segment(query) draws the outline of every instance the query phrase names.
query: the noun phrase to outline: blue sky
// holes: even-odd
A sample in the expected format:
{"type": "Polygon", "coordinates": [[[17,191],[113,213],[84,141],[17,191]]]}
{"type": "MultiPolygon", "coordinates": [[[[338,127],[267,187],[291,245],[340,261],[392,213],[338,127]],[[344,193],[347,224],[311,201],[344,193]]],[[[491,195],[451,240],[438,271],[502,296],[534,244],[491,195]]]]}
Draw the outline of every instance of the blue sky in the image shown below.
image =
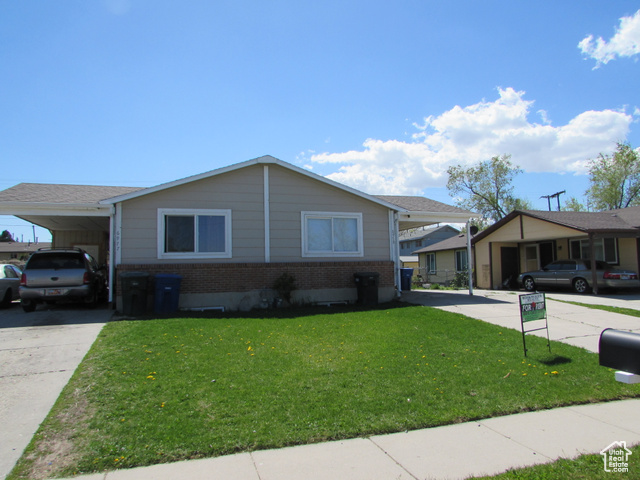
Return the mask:
{"type": "MultiPolygon", "coordinates": [[[[627,141],[640,148],[640,8],[637,1],[526,2],[496,1],[261,1],[70,0],[55,2],[2,0],[0,8],[0,160],[3,167],[0,190],[22,182],[151,186],[268,154],[370,193],[422,195],[453,204],[445,188],[448,165],[470,165],[498,154],[512,154],[512,161],[525,171],[516,181],[517,194],[530,200],[535,208],[547,210],[547,200],[539,198],[563,190],[580,199],[587,187],[586,160],[614,150],[616,141],[627,141]]],[[[30,240],[32,229],[13,217],[0,217],[0,227],[30,240]]],[[[36,235],[46,240],[47,232],[39,228],[36,235]]]]}

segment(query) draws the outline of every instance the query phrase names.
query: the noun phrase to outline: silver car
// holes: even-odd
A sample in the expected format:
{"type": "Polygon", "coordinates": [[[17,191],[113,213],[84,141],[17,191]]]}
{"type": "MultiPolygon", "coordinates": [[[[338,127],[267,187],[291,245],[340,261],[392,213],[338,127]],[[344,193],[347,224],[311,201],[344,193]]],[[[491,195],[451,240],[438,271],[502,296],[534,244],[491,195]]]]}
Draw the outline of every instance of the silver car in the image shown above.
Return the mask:
{"type": "Polygon", "coordinates": [[[99,301],[106,297],[107,290],[106,267],[99,267],[93,257],[81,249],[76,248],[40,249],[33,253],[26,264],[21,277],[19,290],[22,308],[26,312],[33,312],[39,302],[53,303],[63,301],[75,301],[82,302],[91,307],[95,307],[99,301]]]}
{"type": "MultiPolygon", "coordinates": [[[[547,265],[542,270],[522,273],[518,278],[518,282],[526,291],[534,291],[539,288],[571,288],[578,293],[584,293],[590,291],[592,281],[591,262],[583,260],[558,260],[547,265]]],[[[605,262],[596,261],[596,273],[598,288],[640,288],[640,281],[637,273],[632,271],[615,269],[605,262]]]]}
{"type": "Polygon", "coordinates": [[[0,264],[0,308],[8,308],[11,304],[13,300],[19,299],[19,285],[22,272],[19,268],[11,264],[0,264]]]}

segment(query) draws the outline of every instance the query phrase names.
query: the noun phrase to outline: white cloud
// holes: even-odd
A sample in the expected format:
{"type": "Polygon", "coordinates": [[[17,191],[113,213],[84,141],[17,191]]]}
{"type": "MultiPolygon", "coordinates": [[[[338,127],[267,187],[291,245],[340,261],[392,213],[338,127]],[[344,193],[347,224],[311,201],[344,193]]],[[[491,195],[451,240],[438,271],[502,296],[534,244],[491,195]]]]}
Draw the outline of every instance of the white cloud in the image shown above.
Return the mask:
{"type": "Polygon", "coordinates": [[[596,60],[596,65],[594,69],[599,68],[600,65],[605,64],[617,57],[630,57],[640,54],[640,9],[632,16],[620,18],[620,26],[616,30],[615,34],[608,42],[601,37],[594,40],[594,36],[590,35],[584,38],[578,45],[582,53],[596,60]]]}
{"type": "Polygon", "coordinates": [[[545,120],[545,124],[532,123],[527,119],[534,102],[523,99],[525,92],[508,88],[498,89],[499,98],[492,102],[484,101],[465,107],[456,106],[440,115],[427,117],[422,125],[414,125],[417,130],[411,141],[366,139],[362,150],[334,153],[313,154],[310,158],[312,163],[338,165],[338,170],[327,177],[367,192],[381,194],[421,194],[427,187],[444,187],[447,182],[446,168],[455,165],[468,166],[500,154],[511,154],[513,163],[528,172],[586,173],[586,161],[602,152],[611,152],[615,147],[615,142],[625,140],[633,117],[625,112],[611,110],[583,112],[563,126],[554,127],[545,120]]]}

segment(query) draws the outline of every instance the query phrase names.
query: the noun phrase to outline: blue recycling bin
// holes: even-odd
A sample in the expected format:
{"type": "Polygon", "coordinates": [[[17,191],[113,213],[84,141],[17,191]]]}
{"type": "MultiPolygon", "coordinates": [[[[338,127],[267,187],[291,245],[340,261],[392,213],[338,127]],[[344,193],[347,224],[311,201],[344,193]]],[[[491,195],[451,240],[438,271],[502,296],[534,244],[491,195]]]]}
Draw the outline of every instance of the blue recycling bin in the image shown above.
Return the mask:
{"type": "Polygon", "coordinates": [[[413,268],[402,268],[400,269],[401,273],[401,290],[404,291],[409,291],[411,290],[411,286],[413,273],[413,268]]]}
{"type": "Polygon", "coordinates": [[[169,314],[178,311],[180,288],[182,277],[183,276],[171,274],[157,274],[155,277],[155,288],[154,311],[157,314],[169,314]]]}

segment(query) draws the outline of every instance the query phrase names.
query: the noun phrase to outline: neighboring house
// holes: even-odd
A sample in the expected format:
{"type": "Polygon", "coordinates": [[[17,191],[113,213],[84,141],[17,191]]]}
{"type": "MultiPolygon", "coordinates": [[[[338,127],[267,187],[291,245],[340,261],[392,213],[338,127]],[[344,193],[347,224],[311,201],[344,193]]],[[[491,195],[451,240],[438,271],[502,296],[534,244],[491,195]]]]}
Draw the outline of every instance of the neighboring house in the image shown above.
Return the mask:
{"type": "Polygon", "coordinates": [[[41,248],[49,248],[52,243],[12,242],[0,242],[0,263],[6,263],[11,260],[15,263],[25,263],[31,253],[41,248]]]}
{"type": "Polygon", "coordinates": [[[423,283],[436,283],[446,285],[450,284],[457,273],[468,272],[468,261],[467,238],[466,234],[460,234],[418,250],[415,252],[419,258],[419,269],[416,273],[420,276],[423,283]]]}
{"type": "MultiPolygon", "coordinates": [[[[181,274],[180,307],[220,306],[234,310],[264,306],[269,302],[275,280],[284,273],[294,276],[297,288],[293,293],[293,301],[308,303],[354,301],[357,297],[354,272],[375,272],[379,274],[379,301],[388,301],[396,296],[400,286],[399,231],[445,222],[463,223],[474,217],[473,213],[421,197],[371,196],[269,156],[242,163],[150,188],[60,186],[21,184],[0,193],[0,213],[15,215],[51,230],[54,246],[94,246],[99,262],[109,259],[111,286],[123,272],[146,272],[153,278],[157,273],[181,274]]],[[[119,306],[122,300],[121,281],[109,293],[119,306]]]]}
{"type": "Polygon", "coordinates": [[[640,206],[604,212],[578,212],[514,211],[473,238],[476,285],[481,288],[499,288],[522,272],[540,269],[552,261],[566,259],[591,259],[594,251],[596,260],[601,260],[624,269],[640,270],[640,259],[638,254],[640,247],[640,206]]]}
{"type": "Polygon", "coordinates": [[[449,225],[440,225],[442,226],[429,227],[405,231],[400,233],[400,256],[415,256],[414,251],[424,248],[441,241],[455,236],[459,234],[459,230],[449,225]]]}

